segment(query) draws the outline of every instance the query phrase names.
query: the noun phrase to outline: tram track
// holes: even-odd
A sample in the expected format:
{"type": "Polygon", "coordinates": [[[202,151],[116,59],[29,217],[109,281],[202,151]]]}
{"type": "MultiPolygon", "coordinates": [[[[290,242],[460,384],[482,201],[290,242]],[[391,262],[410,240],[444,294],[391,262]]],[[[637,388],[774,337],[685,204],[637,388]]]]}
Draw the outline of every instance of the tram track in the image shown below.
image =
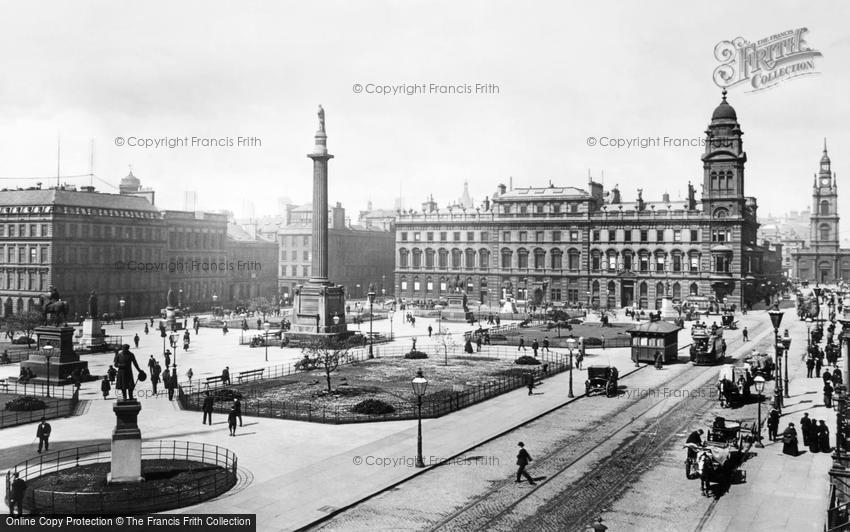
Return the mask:
{"type": "MultiPolygon", "coordinates": [[[[647,407],[641,404],[645,399],[637,399],[611,413],[606,425],[593,431],[577,445],[575,439],[566,439],[533,464],[535,472],[544,470],[551,473],[533,489],[520,497],[498,504],[496,494],[503,490],[514,489],[512,480],[501,481],[428,528],[432,531],[461,530],[541,530],[542,520],[532,515],[530,525],[525,524],[523,519],[506,527],[502,525],[514,511],[528,501],[539,499],[546,489],[559,491],[541,506],[550,510],[539,513],[560,516],[557,520],[542,529],[563,530],[564,523],[588,523],[595,513],[615,499],[627,484],[625,480],[635,472],[635,466],[624,471],[622,464],[639,463],[635,453],[642,443],[645,449],[638,455],[643,457],[653,451],[660,451],[683,429],[693,422],[692,414],[684,415],[684,422],[664,422],[677,419],[683,410],[707,410],[715,399],[707,392],[697,405],[688,405],[684,399],[664,410],[663,401],[653,402],[647,407]],[[602,459],[592,470],[575,481],[563,483],[561,479],[598,449],[600,442],[607,442],[618,437],[654,411],[661,410],[647,426],[665,424],[663,432],[668,435],[657,441],[658,429],[648,439],[646,429],[624,439],[612,454],[602,459]],[[563,508],[575,509],[577,500],[585,500],[584,510],[579,513],[573,511],[566,515],[563,508]],[[604,481],[595,483],[593,491],[600,496],[588,498],[588,483],[600,479],[604,481]],[[474,517],[482,514],[487,517],[481,520],[474,517]],[[564,484],[563,489],[554,487],[559,483],[564,484]]],[[[683,389],[687,383],[704,390],[716,371],[716,366],[693,366],[659,384],[656,388],[683,389]]],[[[762,331],[763,322],[751,327],[755,342],[771,331],[762,331]]],[[[636,373],[632,372],[621,380],[626,381],[636,373]]],[[[736,360],[745,355],[743,351],[732,359],[736,360]]]]}

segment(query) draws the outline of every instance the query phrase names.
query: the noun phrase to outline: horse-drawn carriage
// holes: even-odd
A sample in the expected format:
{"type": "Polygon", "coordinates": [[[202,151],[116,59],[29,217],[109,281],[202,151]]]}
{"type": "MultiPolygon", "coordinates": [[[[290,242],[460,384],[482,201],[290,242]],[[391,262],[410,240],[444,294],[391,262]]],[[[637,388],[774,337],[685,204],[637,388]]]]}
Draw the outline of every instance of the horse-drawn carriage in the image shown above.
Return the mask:
{"type": "Polygon", "coordinates": [[[721,407],[729,407],[746,403],[749,399],[750,395],[750,387],[753,381],[753,377],[746,367],[728,364],[721,367],[718,379],[716,386],[721,407]]]}
{"type": "Polygon", "coordinates": [[[613,366],[592,365],[587,367],[588,377],[585,384],[586,388],[586,395],[589,396],[595,393],[604,393],[608,397],[612,397],[617,395],[618,385],[618,372],[617,368],[613,366]]]}
{"type": "Polygon", "coordinates": [[[701,446],[693,443],[684,445],[688,450],[688,456],[686,460],[686,478],[701,478],[701,492],[705,495],[711,495],[711,483],[727,486],[738,479],[745,480],[746,476],[744,472],[739,469],[745,454],[744,446],[753,442],[755,437],[743,435],[747,428],[739,421],[733,421],[720,417],[716,417],[707,434],[705,444],[701,446]]]}
{"type": "Polygon", "coordinates": [[[745,357],[744,362],[749,365],[752,377],[760,376],[767,380],[772,379],[776,367],[772,356],[766,353],[758,353],[754,350],[752,354],[745,357]]]}
{"type": "Polygon", "coordinates": [[[721,317],[722,328],[732,330],[737,329],[737,323],[735,319],[734,313],[728,310],[725,310],[721,317]]]}
{"type": "Polygon", "coordinates": [[[723,338],[721,329],[717,329],[713,331],[709,329],[703,324],[695,324],[692,330],[692,344],[690,348],[690,360],[696,365],[710,365],[715,364],[724,360],[726,351],[726,344],[723,338]]]}

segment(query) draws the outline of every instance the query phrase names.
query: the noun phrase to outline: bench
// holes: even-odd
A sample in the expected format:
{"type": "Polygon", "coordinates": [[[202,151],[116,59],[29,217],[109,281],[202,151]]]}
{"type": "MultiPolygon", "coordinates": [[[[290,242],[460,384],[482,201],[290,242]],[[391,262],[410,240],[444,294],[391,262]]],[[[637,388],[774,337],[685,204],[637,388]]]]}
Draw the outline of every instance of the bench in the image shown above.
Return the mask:
{"type": "Polygon", "coordinates": [[[8,391],[9,387],[8,383],[6,379],[0,379],[0,388],[2,388],[8,391]]]}
{"type": "Polygon", "coordinates": [[[223,381],[222,376],[218,375],[219,376],[206,377],[204,385],[205,389],[209,388],[210,384],[218,385],[219,384],[223,384],[223,381]]]}
{"type": "Polygon", "coordinates": [[[241,372],[237,375],[237,379],[240,384],[242,383],[243,379],[251,378],[253,380],[257,380],[261,378],[264,372],[264,367],[259,369],[255,369],[241,372]]]}

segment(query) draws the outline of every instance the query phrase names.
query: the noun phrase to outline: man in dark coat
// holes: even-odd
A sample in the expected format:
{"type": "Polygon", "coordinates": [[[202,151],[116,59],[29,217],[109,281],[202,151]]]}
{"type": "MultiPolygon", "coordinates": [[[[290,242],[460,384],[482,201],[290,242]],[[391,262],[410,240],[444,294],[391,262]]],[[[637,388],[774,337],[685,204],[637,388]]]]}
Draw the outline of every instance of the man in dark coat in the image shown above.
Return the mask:
{"type": "Polygon", "coordinates": [[[212,416],[214,405],[214,399],[210,392],[206,392],[203,402],[202,408],[203,414],[203,419],[202,424],[206,424],[208,419],[211,426],[212,424],[212,416]]]}
{"type": "Polygon", "coordinates": [[[827,408],[832,408],[832,400],[833,388],[830,382],[825,382],[823,390],[823,394],[824,406],[827,408]]]}
{"type": "Polygon", "coordinates": [[[133,366],[141,376],[143,373],[138,364],[134,355],[130,350],[130,345],[124,344],[121,351],[117,352],[114,358],[113,364],[117,370],[116,389],[120,389],[124,400],[133,399],[133,394],[135,386],[135,379],[132,372],[133,366]]]}
{"type": "Polygon", "coordinates": [[[236,426],[236,419],[237,417],[234,406],[233,408],[232,406],[228,414],[228,427],[229,425],[230,436],[235,436],[236,426]]]}
{"type": "Polygon", "coordinates": [[[518,351],[521,350],[525,351],[526,350],[524,337],[522,336],[520,336],[519,340],[518,351]]]}
{"type": "Polygon", "coordinates": [[[169,401],[173,401],[175,389],[176,389],[178,385],[177,372],[176,366],[171,372],[171,374],[165,376],[163,383],[168,393],[168,397],[169,401]]]}
{"type": "Polygon", "coordinates": [[[536,338],[532,341],[531,348],[532,346],[533,356],[537,359],[538,355],[539,344],[536,338]]]}
{"type": "Polygon", "coordinates": [[[817,378],[821,377],[821,372],[823,364],[823,359],[821,356],[817,356],[815,360],[815,374],[817,378]]]}
{"type": "Polygon", "coordinates": [[[229,385],[230,383],[230,377],[229,366],[226,367],[226,368],[222,370],[221,376],[221,380],[223,385],[229,385]]]}
{"type": "Polygon", "coordinates": [[[523,442],[519,442],[518,445],[520,449],[517,455],[517,463],[518,469],[516,475],[516,482],[518,483],[522,482],[521,477],[525,477],[532,486],[536,484],[531,476],[526,470],[527,465],[532,461],[532,459],[528,452],[525,450],[523,442]]]}
{"type": "Polygon", "coordinates": [[[829,430],[826,425],[824,420],[819,420],[817,427],[817,435],[819,444],[819,448],[820,452],[831,452],[831,447],[829,437],[829,430]]]}
{"type": "Polygon", "coordinates": [[[803,417],[800,421],[800,424],[803,437],[803,445],[808,447],[809,443],[809,437],[811,429],[812,421],[808,413],[805,413],[803,417]]]}
{"type": "Polygon", "coordinates": [[[768,433],[770,441],[774,441],[777,439],[777,435],[780,417],[780,413],[776,408],[772,408],[769,413],[767,421],[768,433]]]}
{"type": "Polygon", "coordinates": [[[15,472],[13,476],[13,480],[11,484],[11,491],[9,499],[9,503],[10,515],[14,515],[14,510],[16,506],[18,510],[18,515],[23,515],[23,502],[27,486],[26,482],[20,477],[18,472],[15,472]]]}
{"type": "Polygon", "coordinates": [[[49,448],[49,438],[51,434],[52,429],[50,424],[46,422],[46,418],[42,417],[39,424],[37,428],[37,437],[39,441],[38,449],[38,453],[42,453],[42,446],[46,452],[49,448]]]}
{"type": "Polygon", "coordinates": [[[105,375],[101,383],[101,390],[103,394],[104,400],[108,399],[109,392],[111,391],[111,385],[108,376],[105,375]]]}
{"type": "Polygon", "coordinates": [[[815,363],[814,362],[814,358],[810,355],[809,355],[806,360],[807,375],[808,379],[813,377],[813,372],[815,363]]]}
{"type": "Polygon", "coordinates": [[[138,334],[136,333],[134,336],[133,340],[134,342],[135,348],[138,348],[140,339],[138,334]]]}
{"type": "Polygon", "coordinates": [[[243,426],[242,415],[242,408],[240,399],[238,397],[234,399],[233,408],[234,411],[239,420],[239,426],[241,427],[243,426]]]}

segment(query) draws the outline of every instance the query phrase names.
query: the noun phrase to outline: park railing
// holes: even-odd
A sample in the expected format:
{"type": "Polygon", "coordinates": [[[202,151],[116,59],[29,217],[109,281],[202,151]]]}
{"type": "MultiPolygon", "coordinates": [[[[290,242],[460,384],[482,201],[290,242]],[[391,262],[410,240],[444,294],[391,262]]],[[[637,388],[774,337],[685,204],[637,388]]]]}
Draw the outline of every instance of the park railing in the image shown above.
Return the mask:
{"type": "Polygon", "coordinates": [[[0,429],[39,421],[43,417],[47,419],[51,419],[70,416],[75,413],[78,402],[78,397],[75,392],[70,399],[45,398],[39,398],[45,403],[45,407],[41,409],[21,411],[5,410],[0,410],[0,429]]]}
{"type": "MultiPolygon", "coordinates": [[[[26,490],[23,508],[30,514],[129,514],[148,513],[192,505],[215,497],[229,490],[237,481],[237,456],[230,450],[219,446],[197,442],[156,440],[142,442],[141,456],[143,475],[145,471],[145,461],[164,460],[187,462],[183,465],[193,469],[189,478],[166,490],[142,483],[127,489],[77,492],[36,488],[26,490]]],[[[29,483],[40,477],[67,469],[111,462],[111,443],[102,443],[42,454],[12,467],[6,472],[6,501],[8,502],[11,480],[15,472],[29,483]]]]}
{"type": "Polygon", "coordinates": [[[77,395],[74,385],[58,385],[52,382],[49,386],[44,382],[37,383],[22,381],[16,378],[8,378],[4,380],[0,380],[0,393],[6,394],[25,395],[45,397],[50,397],[60,399],[71,399],[77,395]]]}
{"type": "MultiPolygon", "coordinates": [[[[507,392],[527,386],[530,379],[540,380],[568,370],[570,366],[564,353],[553,352],[539,355],[540,365],[518,366],[505,374],[486,377],[488,381],[475,385],[456,385],[451,389],[443,389],[424,397],[422,403],[422,418],[436,418],[470,406],[507,392]]],[[[336,424],[415,419],[418,415],[418,404],[414,397],[409,402],[397,401],[388,403],[393,409],[391,413],[370,415],[352,412],[349,406],[329,406],[297,401],[282,401],[261,397],[252,397],[252,389],[247,386],[233,386],[233,392],[240,392],[243,415],[336,424]]],[[[181,389],[180,401],[184,409],[201,410],[205,394],[199,391],[186,393],[181,389]]],[[[221,400],[216,402],[213,411],[222,414],[228,413],[232,404],[233,394],[216,390],[213,395],[221,400]]],[[[482,352],[480,353],[455,353],[454,357],[473,356],[494,356],[517,358],[517,352],[482,352]]]]}

